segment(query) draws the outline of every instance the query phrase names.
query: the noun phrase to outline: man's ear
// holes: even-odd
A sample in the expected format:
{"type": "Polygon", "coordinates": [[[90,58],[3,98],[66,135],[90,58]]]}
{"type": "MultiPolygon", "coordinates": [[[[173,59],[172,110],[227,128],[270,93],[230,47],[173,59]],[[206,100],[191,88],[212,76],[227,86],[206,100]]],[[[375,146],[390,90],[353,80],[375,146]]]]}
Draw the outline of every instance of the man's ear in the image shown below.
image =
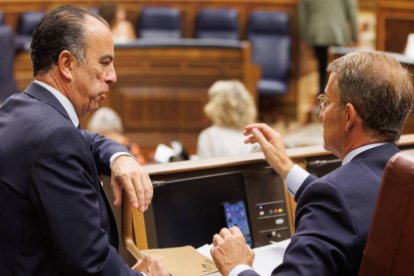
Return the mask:
{"type": "Polygon", "coordinates": [[[71,81],[72,81],[73,77],[72,72],[76,61],[72,53],[67,50],[63,50],[59,55],[57,62],[57,66],[61,75],[65,78],[71,81]]]}
{"type": "Polygon", "coordinates": [[[347,103],[344,109],[345,109],[344,113],[347,114],[344,116],[348,117],[346,119],[345,130],[349,131],[350,130],[358,123],[358,121],[360,118],[355,108],[352,103],[347,103]]]}

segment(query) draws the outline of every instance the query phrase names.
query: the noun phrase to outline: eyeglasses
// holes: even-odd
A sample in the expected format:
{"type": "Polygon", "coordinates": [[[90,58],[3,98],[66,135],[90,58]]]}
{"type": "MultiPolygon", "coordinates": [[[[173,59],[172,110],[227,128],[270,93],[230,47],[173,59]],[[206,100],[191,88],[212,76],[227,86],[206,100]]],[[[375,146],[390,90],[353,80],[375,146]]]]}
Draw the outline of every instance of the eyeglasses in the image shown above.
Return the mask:
{"type": "Polygon", "coordinates": [[[324,111],[329,105],[329,103],[334,102],[339,102],[338,100],[334,100],[330,99],[324,94],[320,94],[317,98],[320,109],[320,111],[324,111]]]}

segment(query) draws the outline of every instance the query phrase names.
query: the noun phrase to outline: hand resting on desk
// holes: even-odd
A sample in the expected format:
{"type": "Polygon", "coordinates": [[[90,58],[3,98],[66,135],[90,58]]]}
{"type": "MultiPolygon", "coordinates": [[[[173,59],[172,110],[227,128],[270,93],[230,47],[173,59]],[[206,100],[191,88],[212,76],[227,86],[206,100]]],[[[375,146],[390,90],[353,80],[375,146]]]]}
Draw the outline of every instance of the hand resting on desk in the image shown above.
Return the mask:
{"type": "Polygon", "coordinates": [[[212,257],[218,269],[223,275],[227,276],[231,270],[233,268],[237,265],[242,264],[246,264],[252,266],[255,254],[253,251],[246,243],[243,235],[238,227],[233,226],[229,229],[225,228],[221,229],[220,233],[213,236],[213,246],[210,251],[212,257]]]}
{"type": "Polygon", "coordinates": [[[133,269],[140,272],[144,272],[147,276],[168,276],[170,275],[163,261],[162,257],[155,255],[147,255],[147,256],[144,260],[140,260],[131,268],[133,269]]]}
{"type": "Polygon", "coordinates": [[[122,189],[125,189],[132,206],[143,212],[147,209],[152,199],[153,193],[153,189],[151,181],[148,175],[140,164],[132,157],[128,155],[122,155],[115,158],[112,164],[111,173],[111,185],[114,197],[114,206],[120,206],[122,199],[122,189]]]}

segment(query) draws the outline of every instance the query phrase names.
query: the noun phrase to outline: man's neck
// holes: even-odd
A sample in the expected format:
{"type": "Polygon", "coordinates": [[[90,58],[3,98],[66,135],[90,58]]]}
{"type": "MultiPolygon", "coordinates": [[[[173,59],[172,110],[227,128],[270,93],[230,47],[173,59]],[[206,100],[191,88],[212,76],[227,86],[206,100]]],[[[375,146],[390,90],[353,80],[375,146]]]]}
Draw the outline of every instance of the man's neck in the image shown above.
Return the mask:
{"type": "Polygon", "coordinates": [[[345,156],[342,160],[342,165],[346,164],[347,163],[352,160],[355,156],[363,152],[372,148],[380,146],[386,144],[384,143],[371,143],[357,148],[351,151],[347,154],[345,156]]]}
{"type": "Polygon", "coordinates": [[[60,79],[53,74],[54,73],[49,72],[47,73],[39,73],[35,78],[35,79],[48,85],[52,87],[58,91],[64,96],[69,99],[69,98],[66,92],[67,90],[65,86],[65,85],[62,84],[63,82],[59,80],[60,79]]]}
{"type": "Polygon", "coordinates": [[[66,111],[72,122],[76,127],[79,125],[79,119],[75,109],[73,105],[69,99],[63,94],[54,87],[53,87],[49,84],[43,82],[36,78],[35,82],[42,86],[50,92],[60,103],[66,111]]]}

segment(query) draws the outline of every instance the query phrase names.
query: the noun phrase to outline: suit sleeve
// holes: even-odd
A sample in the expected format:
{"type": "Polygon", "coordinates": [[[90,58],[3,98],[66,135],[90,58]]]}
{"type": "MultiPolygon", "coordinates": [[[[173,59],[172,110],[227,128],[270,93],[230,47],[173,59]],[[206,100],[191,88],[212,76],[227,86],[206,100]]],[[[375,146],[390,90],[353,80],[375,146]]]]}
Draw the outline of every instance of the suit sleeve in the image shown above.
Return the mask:
{"type": "Polygon", "coordinates": [[[100,174],[109,175],[111,174],[110,165],[110,157],[114,154],[118,152],[124,152],[129,153],[128,149],[124,146],[110,139],[95,133],[89,132],[85,130],[80,130],[87,143],[94,158],[97,167],[100,174]]]}
{"type": "Polygon", "coordinates": [[[361,249],[357,247],[359,236],[347,205],[342,195],[336,187],[320,180],[317,180],[305,188],[298,202],[296,214],[296,232],[291,241],[285,253],[283,263],[274,270],[272,275],[299,275],[356,275],[358,271],[354,271],[359,265],[360,255],[361,249]]]}
{"type": "Polygon", "coordinates": [[[302,193],[309,184],[318,179],[317,177],[313,175],[309,175],[302,184],[299,188],[297,192],[296,193],[294,198],[296,202],[297,202],[299,198],[300,198],[302,193]]]}
{"type": "Polygon", "coordinates": [[[102,212],[102,203],[99,199],[99,181],[96,174],[96,169],[87,144],[77,129],[60,128],[48,136],[41,144],[32,162],[31,170],[30,196],[40,220],[45,234],[45,240],[51,248],[57,266],[69,275],[142,275],[131,270],[124,264],[114,248],[110,245],[108,236],[102,227],[105,223],[102,219],[100,212],[102,212]]]}

